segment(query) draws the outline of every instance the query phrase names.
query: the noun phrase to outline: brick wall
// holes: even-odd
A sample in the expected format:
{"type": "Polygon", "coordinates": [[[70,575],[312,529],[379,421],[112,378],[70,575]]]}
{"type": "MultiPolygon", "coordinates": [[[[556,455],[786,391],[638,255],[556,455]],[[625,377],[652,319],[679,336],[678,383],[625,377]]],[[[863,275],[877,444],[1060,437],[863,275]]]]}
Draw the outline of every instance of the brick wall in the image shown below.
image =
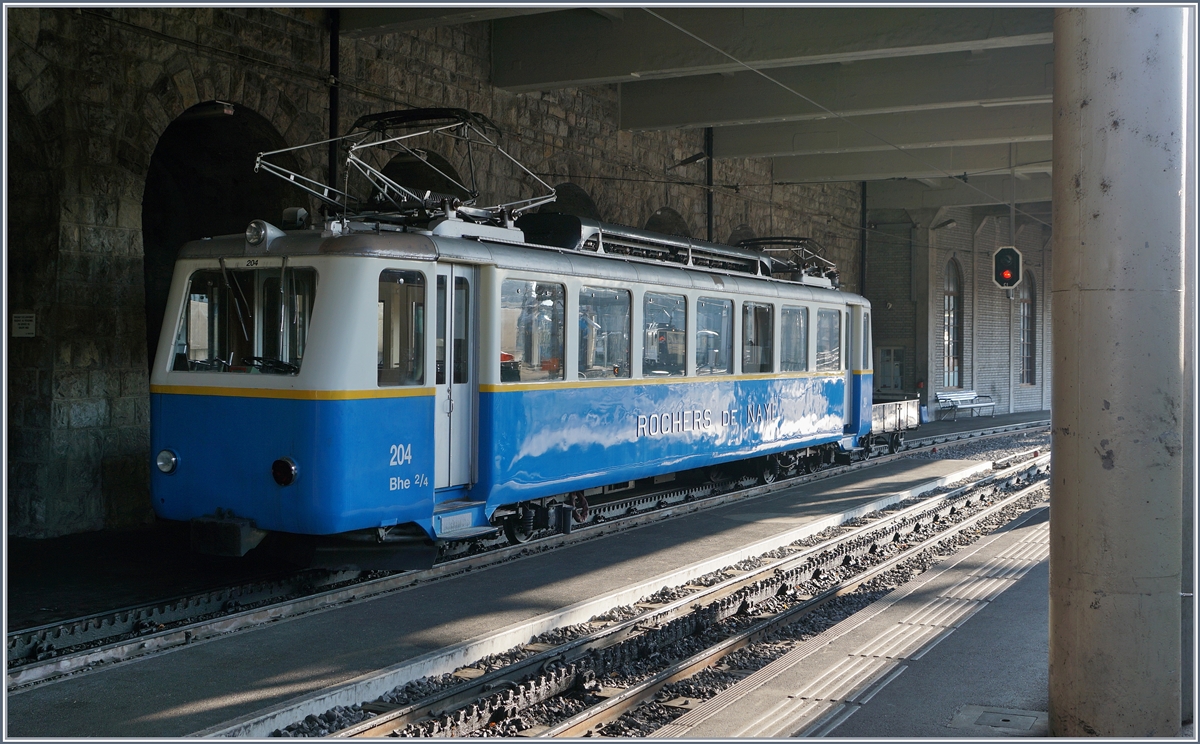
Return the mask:
{"type": "MultiPolygon", "coordinates": [[[[9,220],[11,311],[37,313],[38,336],[12,340],[9,361],[9,535],[46,536],[147,523],[151,518],[148,495],[149,430],[142,204],[155,147],[166,128],[190,107],[214,99],[233,103],[265,118],[288,146],[328,137],[328,55],[325,11],[319,9],[203,8],[8,8],[10,205],[23,213],[9,220]]],[[[704,165],[667,168],[703,149],[703,131],[632,133],[618,131],[618,97],[614,86],[515,95],[489,86],[489,25],[471,24],[341,42],[341,112],[343,130],[360,115],[409,105],[462,107],[488,114],[505,132],[504,147],[551,185],[571,180],[589,192],[605,220],[641,227],[659,207],[670,206],[686,219],[694,237],[705,235],[704,165]]],[[[724,240],[742,223],[759,235],[786,234],[813,237],[838,261],[847,288],[858,288],[859,185],[775,186],[769,160],[730,160],[715,164],[714,238],[724,240]]],[[[484,202],[530,195],[529,186],[515,167],[494,157],[482,162],[484,202]]],[[[302,154],[297,167],[310,178],[325,179],[324,153],[302,154]]]]}
{"type": "Polygon", "coordinates": [[[1007,209],[992,207],[955,207],[914,212],[895,209],[872,209],[869,214],[867,297],[872,303],[875,347],[895,347],[905,349],[904,394],[921,396],[924,402],[933,401],[935,393],[944,389],[944,294],[947,267],[953,260],[960,274],[959,305],[962,321],[960,387],[991,396],[996,403],[996,413],[1008,413],[1011,376],[1013,411],[1044,410],[1050,408],[1050,301],[1047,289],[1050,275],[1050,227],[1025,217],[1019,217],[1016,244],[1024,259],[1023,284],[1032,288],[1035,311],[1034,384],[1021,384],[1019,305],[992,282],[992,254],[1000,245],[1009,245],[1007,209]],[[930,330],[928,360],[917,358],[922,317],[930,330]],[[925,269],[921,259],[929,255],[929,299],[918,290],[917,273],[925,269]],[[920,362],[927,364],[928,374],[923,391],[917,388],[920,362]],[[953,226],[929,229],[953,221],[953,226]]]}
{"type": "Polygon", "coordinates": [[[1009,235],[1009,215],[986,214],[982,208],[945,210],[958,223],[957,227],[936,232],[938,272],[936,290],[936,347],[931,359],[931,369],[936,369],[933,391],[942,389],[943,352],[940,307],[946,264],[953,257],[963,271],[963,293],[964,323],[962,387],[991,396],[996,403],[996,413],[1008,413],[1011,396],[1013,411],[1043,410],[1049,407],[1048,378],[1050,355],[1046,353],[1050,330],[1049,303],[1043,291],[1048,274],[1049,227],[1022,218],[1015,243],[1023,256],[1023,282],[1032,284],[1035,307],[1035,382],[1031,385],[1021,384],[1019,288],[1013,300],[992,281],[992,257],[997,247],[1014,244],[1009,235]]]}

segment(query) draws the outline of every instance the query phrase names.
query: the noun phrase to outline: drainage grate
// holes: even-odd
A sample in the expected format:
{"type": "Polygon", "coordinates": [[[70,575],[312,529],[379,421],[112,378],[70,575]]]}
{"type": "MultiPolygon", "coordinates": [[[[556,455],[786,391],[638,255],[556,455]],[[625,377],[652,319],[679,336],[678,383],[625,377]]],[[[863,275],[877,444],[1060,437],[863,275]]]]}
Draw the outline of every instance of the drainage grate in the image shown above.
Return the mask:
{"type": "Polygon", "coordinates": [[[1038,718],[1033,715],[1024,715],[1006,714],[988,711],[982,714],[975,721],[976,726],[987,726],[1020,730],[1029,730],[1038,718]]]}
{"type": "Polygon", "coordinates": [[[966,705],[961,708],[946,727],[969,730],[971,736],[1048,736],[1048,714],[1042,711],[1020,710],[986,706],[966,705]]]}

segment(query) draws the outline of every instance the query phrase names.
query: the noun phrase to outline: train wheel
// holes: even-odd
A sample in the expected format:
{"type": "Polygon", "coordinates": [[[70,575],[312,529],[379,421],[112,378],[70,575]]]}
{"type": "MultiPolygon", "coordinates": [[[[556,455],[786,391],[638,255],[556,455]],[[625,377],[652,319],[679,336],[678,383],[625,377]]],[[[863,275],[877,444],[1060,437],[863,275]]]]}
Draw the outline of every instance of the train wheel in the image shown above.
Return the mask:
{"type": "Polygon", "coordinates": [[[518,514],[505,518],[503,524],[506,537],[511,544],[516,545],[528,542],[533,536],[535,532],[534,523],[534,511],[531,507],[523,506],[518,514]]]}
{"type": "Polygon", "coordinates": [[[757,478],[759,483],[763,485],[772,484],[778,480],[780,469],[777,458],[773,456],[768,456],[757,461],[757,478]]]}
{"type": "Polygon", "coordinates": [[[896,432],[891,435],[888,440],[888,449],[890,454],[894,454],[899,451],[903,444],[903,432],[896,432]]]}

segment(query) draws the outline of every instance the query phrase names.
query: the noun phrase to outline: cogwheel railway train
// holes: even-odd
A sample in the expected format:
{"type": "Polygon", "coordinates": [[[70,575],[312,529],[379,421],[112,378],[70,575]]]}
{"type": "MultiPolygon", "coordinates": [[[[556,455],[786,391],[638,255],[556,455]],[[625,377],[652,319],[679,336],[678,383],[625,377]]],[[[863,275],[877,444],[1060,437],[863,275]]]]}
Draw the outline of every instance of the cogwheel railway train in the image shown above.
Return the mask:
{"type": "MultiPolygon", "coordinates": [[[[882,427],[872,423],[870,303],[860,296],[836,290],[828,266],[787,264],[766,253],[656,234],[560,214],[526,214],[514,220],[512,207],[484,211],[398,184],[384,169],[366,168],[377,203],[381,193],[397,207],[387,214],[343,211],[316,229],[282,230],[257,219],[245,234],[189,242],[178,256],[151,381],[152,499],[160,518],[191,521],[193,547],[203,552],[241,556],[271,532],[305,542],[328,563],[367,566],[371,552],[386,547],[388,568],[430,564],[435,543],[506,534],[514,543],[577,517],[586,500],[704,469],[750,469],[763,480],[830,462],[840,453],[868,453],[882,427]]],[[[461,132],[475,120],[443,111],[394,117],[371,131],[392,142],[390,128],[424,126],[440,115],[461,132]]]]}

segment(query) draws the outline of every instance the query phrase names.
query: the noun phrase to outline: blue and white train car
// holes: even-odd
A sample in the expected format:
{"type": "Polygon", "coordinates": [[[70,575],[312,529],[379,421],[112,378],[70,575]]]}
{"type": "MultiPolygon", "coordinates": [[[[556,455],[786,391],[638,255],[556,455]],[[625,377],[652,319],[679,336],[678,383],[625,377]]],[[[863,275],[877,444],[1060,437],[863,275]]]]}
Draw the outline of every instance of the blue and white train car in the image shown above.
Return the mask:
{"type": "Polygon", "coordinates": [[[770,276],[774,263],[762,254],[557,215],[528,215],[505,227],[462,220],[453,213],[425,230],[401,229],[383,223],[329,220],[323,229],[287,231],[256,221],[245,234],[195,241],[184,247],[176,266],[151,381],[152,495],[155,511],[164,519],[192,521],[194,548],[241,556],[268,533],[341,537],[341,544],[421,544],[493,534],[499,526],[518,542],[548,521],[546,507],[686,470],[749,465],[765,480],[797,466],[812,466],[867,443],[871,429],[870,308],[867,299],[835,289],[829,279],[796,272],[793,282],[770,276]]]}

